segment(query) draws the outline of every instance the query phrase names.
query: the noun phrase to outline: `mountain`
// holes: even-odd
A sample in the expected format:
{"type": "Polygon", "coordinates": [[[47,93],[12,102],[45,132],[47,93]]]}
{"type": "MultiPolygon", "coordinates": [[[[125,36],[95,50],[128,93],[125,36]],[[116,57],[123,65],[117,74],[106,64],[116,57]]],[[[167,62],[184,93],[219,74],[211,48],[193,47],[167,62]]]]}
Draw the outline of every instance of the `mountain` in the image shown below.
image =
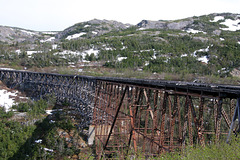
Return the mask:
{"type": "Polygon", "coordinates": [[[220,36],[221,30],[225,30],[236,31],[239,27],[239,14],[225,13],[213,13],[215,14],[206,15],[198,17],[194,16],[194,17],[171,21],[163,20],[155,21],[147,20],[143,20],[136,25],[126,24],[121,23],[121,22],[105,20],[100,20],[96,19],[89,21],[76,24],[68,28],[63,31],[58,33],[56,36],[57,39],[62,39],[67,38],[68,40],[73,39],[79,38],[100,36],[100,35],[114,31],[118,31],[126,29],[130,27],[136,27],[140,29],[140,30],[149,29],[173,30],[184,30],[190,32],[204,32],[210,34],[216,34],[220,36]],[[234,28],[235,25],[235,30],[234,28]]]}
{"type": "MultiPolygon", "coordinates": [[[[4,26],[0,26],[0,42],[7,43],[25,42],[31,42],[31,43],[37,40],[39,40],[49,38],[49,32],[39,32],[25,29],[13,27],[4,26]]],[[[51,32],[50,34],[56,34],[55,32],[51,32]]]]}
{"type": "Polygon", "coordinates": [[[162,75],[166,79],[191,80],[197,77],[233,77],[238,77],[240,72],[240,14],[226,13],[215,13],[207,15],[196,16],[178,20],[160,20],[158,21],[144,20],[135,25],[125,24],[115,21],[94,19],[89,21],[78,23],[64,30],[57,33],[36,32],[12,27],[3,27],[0,35],[0,41],[5,42],[0,45],[0,62],[9,65],[19,65],[27,68],[31,68],[35,67],[42,68],[53,66],[67,66],[82,74],[87,74],[89,67],[97,67],[100,75],[106,76],[111,69],[110,76],[123,70],[127,71],[134,70],[134,73],[142,73],[147,72],[153,75],[162,75]],[[10,45],[14,42],[21,42],[16,45],[10,45]],[[171,74],[170,78],[164,75],[171,74]],[[104,73],[105,68],[108,71],[104,73]]]}
{"type": "Polygon", "coordinates": [[[124,30],[130,27],[135,27],[140,30],[149,29],[172,30],[183,30],[189,32],[204,32],[210,34],[215,34],[220,35],[222,30],[226,30],[235,31],[239,28],[239,23],[240,16],[239,14],[225,13],[215,13],[198,17],[196,16],[178,20],[158,20],[160,21],[143,20],[135,25],[128,24],[124,24],[120,22],[112,20],[104,20],[94,19],[89,21],[78,23],[65,29],[65,30],[58,32],[40,32],[18,28],[14,27],[0,26],[0,42],[12,43],[13,42],[21,42],[28,41],[33,42],[37,40],[42,40],[42,42],[55,40],[55,38],[58,40],[66,39],[68,40],[82,38],[87,38],[99,36],[110,32],[124,30]]]}
{"type": "Polygon", "coordinates": [[[89,21],[76,24],[68,28],[63,31],[58,33],[56,36],[57,39],[63,39],[65,38],[69,40],[71,39],[75,39],[81,37],[92,37],[99,36],[106,33],[113,31],[116,31],[126,29],[133,25],[127,24],[123,24],[123,23],[111,20],[104,20],[94,19],[89,21]]]}
{"type": "Polygon", "coordinates": [[[35,37],[39,36],[41,35],[37,32],[26,30],[18,28],[4,26],[0,26],[0,40],[3,42],[11,43],[12,42],[22,42],[26,40],[33,41],[35,37]]]}
{"type": "Polygon", "coordinates": [[[217,30],[227,30],[231,30],[233,26],[234,27],[239,30],[240,29],[239,25],[240,21],[240,14],[222,13],[219,14],[215,13],[213,14],[197,17],[192,17],[180,20],[170,21],[162,21],[164,20],[154,21],[144,20],[137,24],[138,27],[144,29],[153,29],[182,30],[198,30],[203,32],[212,33],[212,32],[220,34],[217,30]]]}

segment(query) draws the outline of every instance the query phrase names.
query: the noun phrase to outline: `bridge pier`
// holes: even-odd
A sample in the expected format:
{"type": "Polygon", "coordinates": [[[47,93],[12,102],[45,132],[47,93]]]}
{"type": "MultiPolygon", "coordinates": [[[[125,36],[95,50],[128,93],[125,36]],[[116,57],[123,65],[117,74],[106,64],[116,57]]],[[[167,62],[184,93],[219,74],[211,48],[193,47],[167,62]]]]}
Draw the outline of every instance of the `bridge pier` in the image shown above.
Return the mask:
{"type": "Polygon", "coordinates": [[[97,80],[97,88],[95,100],[95,104],[93,118],[93,123],[95,126],[95,141],[98,158],[105,157],[126,157],[128,152],[135,153],[141,152],[144,155],[148,155],[155,156],[162,153],[184,148],[187,145],[192,145],[198,143],[203,146],[211,141],[215,137],[216,144],[222,139],[226,138],[227,131],[230,126],[229,117],[231,115],[232,101],[233,97],[222,96],[219,92],[209,94],[202,91],[193,91],[188,88],[184,91],[176,88],[169,88],[165,87],[139,85],[128,83],[111,82],[103,79],[104,80],[97,80]]]}
{"type": "Polygon", "coordinates": [[[89,126],[88,137],[88,145],[90,145],[90,146],[94,144],[95,134],[95,125],[91,125],[89,126]]]}

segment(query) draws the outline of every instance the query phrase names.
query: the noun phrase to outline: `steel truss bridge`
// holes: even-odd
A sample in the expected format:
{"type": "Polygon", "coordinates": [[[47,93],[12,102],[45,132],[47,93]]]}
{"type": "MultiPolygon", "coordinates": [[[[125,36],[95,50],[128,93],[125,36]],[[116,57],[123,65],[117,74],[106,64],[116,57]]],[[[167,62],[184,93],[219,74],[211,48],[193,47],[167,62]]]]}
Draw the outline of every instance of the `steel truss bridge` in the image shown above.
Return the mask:
{"type": "Polygon", "coordinates": [[[30,91],[33,97],[43,97],[48,94],[54,94],[58,102],[67,101],[78,111],[82,118],[81,125],[86,126],[93,125],[95,130],[95,137],[96,153],[98,158],[119,158],[124,159],[127,155],[141,152],[143,154],[147,156],[156,156],[162,153],[184,148],[187,145],[199,144],[203,146],[210,143],[217,143],[222,140],[229,142],[230,136],[232,132],[237,133],[240,127],[240,86],[209,84],[169,81],[134,79],[80,76],[30,72],[11,70],[0,70],[0,80],[8,86],[12,88],[16,88],[30,91]],[[238,124],[235,123],[238,118],[238,124]]]}

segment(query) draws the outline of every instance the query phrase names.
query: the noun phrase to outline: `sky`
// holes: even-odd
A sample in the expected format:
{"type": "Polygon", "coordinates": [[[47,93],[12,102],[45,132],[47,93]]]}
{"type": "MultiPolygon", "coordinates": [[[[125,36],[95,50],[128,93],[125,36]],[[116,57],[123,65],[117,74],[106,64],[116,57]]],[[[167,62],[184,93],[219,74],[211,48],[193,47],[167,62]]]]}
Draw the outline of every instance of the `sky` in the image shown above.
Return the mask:
{"type": "Polygon", "coordinates": [[[91,20],[95,18],[97,19],[116,20],[125,23],[136,24],[143,20],[175,20],[195,16],[199,16],[214,13],[224,13],[222,12],[240,13],[240,0],[167,0],[0,0],[0,25],[16,27],[38,31],[60,31],[77,23],[91,20]]]}

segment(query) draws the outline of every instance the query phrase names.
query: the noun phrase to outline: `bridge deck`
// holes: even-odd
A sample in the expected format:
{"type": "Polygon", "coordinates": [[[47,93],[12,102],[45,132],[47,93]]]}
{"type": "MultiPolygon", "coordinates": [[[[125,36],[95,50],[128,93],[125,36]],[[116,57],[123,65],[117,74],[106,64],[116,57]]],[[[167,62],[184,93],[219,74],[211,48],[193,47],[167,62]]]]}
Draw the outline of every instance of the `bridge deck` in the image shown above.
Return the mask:
{"type": "Polygon", "coordinates": [[[163,89],[169,90],[173,90],[181,92],[184,92],[195,93],[207,96],[211,96],[215,97],[215,96],[236,98],[240,96],[240,85],[235,85],[217,84],[197,83],[191,82],[175,81],[157,80],[143,79],[125,78],[105,77],[81,76],[83,75],[66,75],[51,73],[30,72],[29,71],[9,70],[0,70],[0,74],[1,76],[1,72],[9,72],[22,73],[26,73],[42,75],[46,75],[59,77],[76,78],[80,78],[92,80],[99,80],[118,83],[133,85],[143,86],[147,87],[163,89]]]}

